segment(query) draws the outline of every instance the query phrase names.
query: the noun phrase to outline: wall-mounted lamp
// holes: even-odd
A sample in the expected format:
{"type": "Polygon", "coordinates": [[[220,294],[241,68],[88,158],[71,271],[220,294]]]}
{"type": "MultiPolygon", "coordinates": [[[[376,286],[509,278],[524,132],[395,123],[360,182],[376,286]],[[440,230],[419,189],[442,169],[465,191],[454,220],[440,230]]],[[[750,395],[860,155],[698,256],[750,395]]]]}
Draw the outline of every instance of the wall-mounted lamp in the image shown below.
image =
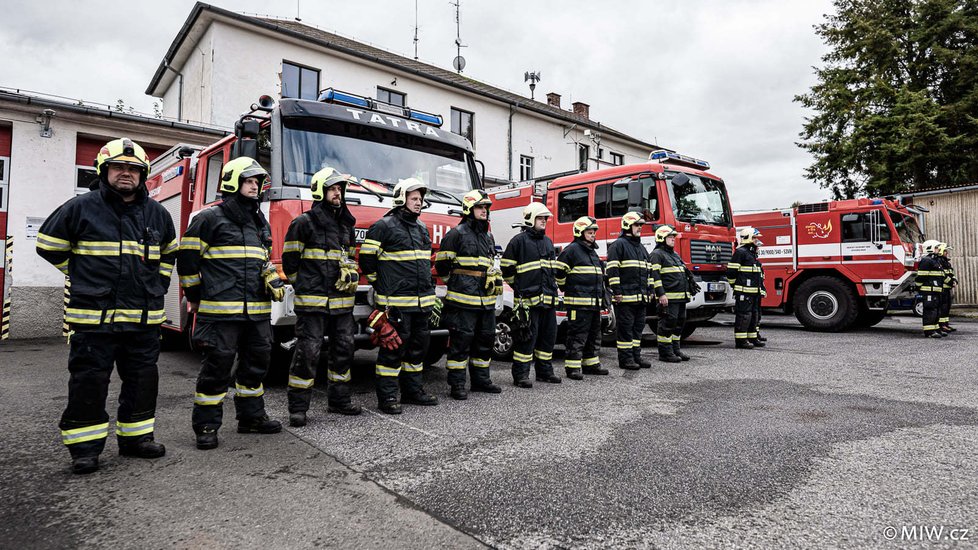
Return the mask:
{"type": "Polygon", "coordinates": [[[396,77],[391,81],[390,85],[393,86],[397,86],[397,79],[396,77]]]}
{"type": "Polygon", "coordinates": [[[36,122],[41,125],[40,136],[45,138],[49,138],[53,135],[53,131],[51,128],[51,120],[57,113],[51,109],[44,109],[41,114],[36,117],[36,122]]]}

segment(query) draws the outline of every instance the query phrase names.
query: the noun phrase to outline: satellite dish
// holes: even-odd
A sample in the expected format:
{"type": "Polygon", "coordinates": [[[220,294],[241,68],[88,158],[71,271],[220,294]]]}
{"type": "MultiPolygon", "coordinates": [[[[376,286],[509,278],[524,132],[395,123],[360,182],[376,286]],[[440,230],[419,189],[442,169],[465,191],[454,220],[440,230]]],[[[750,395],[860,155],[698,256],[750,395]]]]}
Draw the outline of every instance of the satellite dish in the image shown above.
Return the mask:
{"type": "Polygon", "coordinates": [[[456,56],[453,61],[453,66],[455,70],[461,72],[465,67],[466,63],[464,57],[460,56],[456,56]]]}

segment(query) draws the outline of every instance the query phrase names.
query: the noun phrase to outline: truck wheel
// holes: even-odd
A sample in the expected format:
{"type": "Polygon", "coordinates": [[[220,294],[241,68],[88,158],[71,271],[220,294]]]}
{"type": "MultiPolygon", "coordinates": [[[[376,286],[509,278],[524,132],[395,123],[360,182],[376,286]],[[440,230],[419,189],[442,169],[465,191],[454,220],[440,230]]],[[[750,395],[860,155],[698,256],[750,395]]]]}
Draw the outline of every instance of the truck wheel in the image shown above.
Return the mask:
{"type": "Polygon", "coordinates": [[[883,310],[870,310],[862,307],[855,322],[855,326],[866,328],[872,327],[880,323],[887,315],[887,311],[883,310]]]}
{"type": "Polygon", "coordinates": [[[617,322],[613,307],[608,309],[609,313],[608,317],[602,317],[601,322],[601,345],[605,347],[612,347],[616,346],[617,338],[617,322]]]}
{"type": "Polygon", "coordinates": [[[187,348],[194,353],[199,353],[200,350],[194,345],[193,334],[196,323],[196,312],[188,312],[187,321],[183,331],[186,341],[187,348]]]}
{"type": "Polygon", "coordinates": [[[681,339],[685,339],[692,335],[697,328],[699,324],[693,324],[687,323],[684,327],[681,335],[681,339]]]}
{"type": "Polygon", "coordinates": [[[858,308],[855,294],[849,285],[834,276],[816,276],[802,283],[795,295],[793,303],[795,314],[800,323],[808,329],[824,332],[837,332],[846,330],[855,322],[858,315],[858,308]]]}
{"type": "Polygon", "coordinates": [[[923,300],[917,299],[914,303],[912,310],[914,315],[918,317],[923,317],[923,300]]]}
{"type": "Polygon", "coordinates": [[[496,333],[492,351],[492,358],[499,361],[511,361],[514,344],[510,322],[510,311],[508,310],[497,318],[496,323],[496,333]]]}

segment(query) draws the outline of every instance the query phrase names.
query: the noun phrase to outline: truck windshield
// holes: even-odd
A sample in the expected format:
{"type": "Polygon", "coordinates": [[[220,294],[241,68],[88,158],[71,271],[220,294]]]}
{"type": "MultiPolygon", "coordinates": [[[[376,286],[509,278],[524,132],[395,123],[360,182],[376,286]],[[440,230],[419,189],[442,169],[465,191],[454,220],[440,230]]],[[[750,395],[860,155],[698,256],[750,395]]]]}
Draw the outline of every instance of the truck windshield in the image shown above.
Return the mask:
{"type": "Polygon", "coordinates": [[[668,183],[667,187],[675,218],[680,221],[698,224],[725,226],[730,227],[732,219],[724,184],[719,181],[690,174],[686,174],[689,178],[689,182],[683,185],[673,185],[672,178],[678,172],[666,172],[668,183]]]}
{"type": "Polygon", "coordinates": [[[920,243],[923,239],[916,220],[913,216],[890,210],[886,210],[902,242],[907,243],[920,243]]]}
{"type": "MultiPolygon", "coordinates": [[[[472,164],[466,151],[426,138],[350,124],[333,124],[326,121],[311,119],[286,119],[283,124],[283,184],[294,186],[308,186],[311,176],[322,168],[327,166],[360,179],[378,183],[390,190],[399,180],[414,177],[426,183],[431,189],[446,192],[459,197],[473,188],[476,176],[471,168],[472,164]]],[[[442,194],[430,193],[427,199],[458,204],[442,194]]]]}

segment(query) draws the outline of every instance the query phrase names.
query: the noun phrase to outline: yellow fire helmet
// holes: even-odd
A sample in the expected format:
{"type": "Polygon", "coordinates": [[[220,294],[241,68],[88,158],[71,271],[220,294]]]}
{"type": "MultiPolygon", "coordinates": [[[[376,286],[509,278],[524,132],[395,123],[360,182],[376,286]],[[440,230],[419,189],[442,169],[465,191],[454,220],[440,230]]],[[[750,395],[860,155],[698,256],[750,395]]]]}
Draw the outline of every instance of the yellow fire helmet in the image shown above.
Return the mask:
{"type": "Polygon", "coordinates": [[[655,234],[655,239],[658,244],[664,242],[667,237],[672,236],[679,236],[678,232],[670,225],[661,225],[656,229],[655,234]]]}
{"type": "Polygon", "coordinates": [[[420,180],[412,177],[413,178],[402,179],[396,184],[393,190],[394,197],[393,202],[395,206],[402,206],[406,204],[406,198],[408,193],[412,191],[419,190],[421,191],[423,197],[426,193],[428,188],[426,184],[420,180]]]}
{"type": "Polygon", "coordinates": [[[626,231],[630,229],[634,225],[645,225],[646,222],[641,214],[637,212],[627,212],[621,219],[621,228],[626,231]]]}
{"type": "Polygon", "coordinates": [[[94,165],[99,176],[104,176],[103,168],[110,163],[116,163],[132,165],[140,168],[143,173],[142,179],[144,181],[149,172],[150,162],[143,148],[133,141],[128,138],[119,138],[105,144],[100,150],[95,160],[94,165]]]}
{"type": "Polygon", "coordinates": [[[479,206],[484,206],[491,209],[492,202],[487,193],[483,190],[479,189],[475,189],[465,194],[462,198],[463,207],[462,208],[463,215],[470,216],[474,207],[479,206]]]}
{"type": "Polygon", "coordinates": [[[751,226],[747,226],[742,228],[738,232],[738,239],[741,244],[754,244],[756,239],[763,236],[758,229],[751,226]]]}
{"type": "Polygon", "coordinates": [[[937,253],[937,247],[941,244],[940,241],[935,240],[931,239],[923,242],[922,245],[923,253],[926,254],[937,253]]]}
{"type": "Polygon", "coordinates": [[[532,202],[524,208],[522,212],[523,220],[523,225],[527,227],[534,227],[537,217],[552,217],[552,214],[544,204],[537,202],[532,202]]]}
{"type": "Polygon", "coordinates": [[[573,225],[573,234],[575,238],[582,237],[585,231],[593,229],[594,230],[598,230],[597,219],[587,216],[583,216],[576,220],[573,225]]]}
{"type": "Polygon", "coordinates": [[[315,173],[311,179],[310,186],[313,201],[319,202],[325,198],[325,192],[329,187],[339,184],[342,189],[342,195],[345,196],[347,186],[351,183],[358,183],[357,179],[350,175],[341,173],[330,167],[325,167],[315,173]]]}
{"type": "Polygon", "coordinates": [[[941,242],[937,247],[936,251],[938,255],[946,255],[948,251],[953,250],[953,248],[946,243],[941,242]]]}
{"type": "Polygon", "coordinates": [[[242,178],[256,177],[259,181],[262,193],[265,189],[265,184],[268,180],[269,174],[257,161],[249,157],[240,157],[230,161],[223,166],[220,187],[221,193],[236,193],[239,188],[239,183],[242,178]]]}

